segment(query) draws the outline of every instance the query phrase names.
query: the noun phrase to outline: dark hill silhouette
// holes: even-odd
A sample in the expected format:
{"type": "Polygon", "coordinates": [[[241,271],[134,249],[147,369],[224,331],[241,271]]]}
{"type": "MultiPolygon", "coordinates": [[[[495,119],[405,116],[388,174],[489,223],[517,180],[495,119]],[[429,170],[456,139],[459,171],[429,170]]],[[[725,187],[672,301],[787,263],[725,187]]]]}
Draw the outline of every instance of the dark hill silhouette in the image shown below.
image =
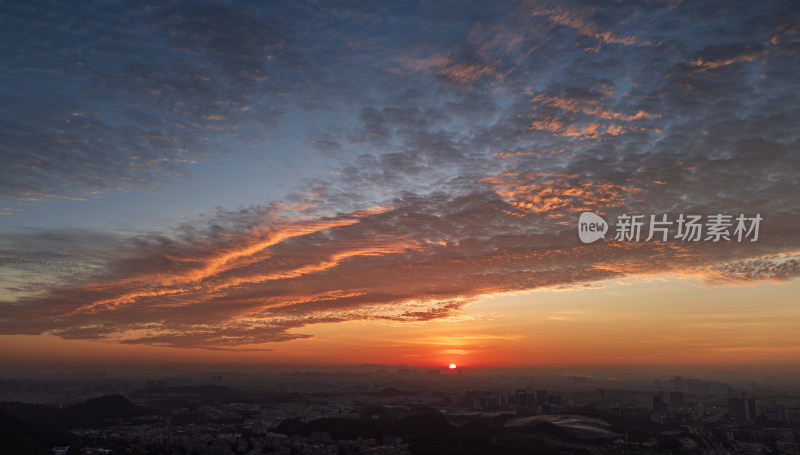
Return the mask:
{"type": "Polygon", "coordinates": [[[67,418],[66,419],[63,409],[53,407],[39,404],[35,404],[15,402],[4,402],[0,404],[0,410],[29,425],[37,425],[61,429],[68,429],[67,418]]]}
{"type": "Polygon", "coordinates": [[[49,455],[51,447],[58,445],[61,446],[70,445],[74,437],[67,432],[40,425],[30,424],[1,409],[0,410],[0,453],[7,454],[14,454],[49,455]]]}
{"type": "Polygon", "coordinates": [[[84,423],[88,426],[93,426],[99,421],[110,419],[127,418],[139,416],[144,414],[143,410],[121,395],[110,395],[88,400],[82,403],[74,404],[63,409],[66,415],[74,422],[71,426],[79,426],[78,423],[84,423]]]}
{"type": "Polygon", "coordinates": [[[111,395],[93,399],[63,408],[57,408],[43,405],[14,402],[0,403],[0,409],[17,419],[29,425],[39,425],[59,429],[66,429],[84,426],[89,427],[104,426],[109,419],[130,418],[145,414],[142,409],[120,395],[111,395]]]}
{"type": "MultiPolygon", "coordinates": [[[[448,418],[434,409],[421,406],[403,410],[374,407],[357,419],[328,417],[314,420],[306,423],[298,419],[285,420],[273,431],[284,434],[308,436],[314,432],[326,432],[336,439],[354,439],[358,437],[380,439],[384,435],[400,436],[413,454],[434,455],[452,454],[467,455],[511,455],[536,453],[543,455],[558,455],[564,452],[562,447],[550,446],[542,439],[531,437],[522,429],[505,427],[504,422],[509,416],[478,419],[465,426],[456,426],[448,422],[448,418]]],[[[575,449],[569,451],[576,455],[590,455],[585,449],[575,449]]]]}
{"type": "Polygon", "coordinates": [[[384,398],[389,398],[404,395],[416,395],[415,392],[404,391],[397,389],[393,387],[386,387],[379,391],[371,393],[371,395],[384,398]]]}

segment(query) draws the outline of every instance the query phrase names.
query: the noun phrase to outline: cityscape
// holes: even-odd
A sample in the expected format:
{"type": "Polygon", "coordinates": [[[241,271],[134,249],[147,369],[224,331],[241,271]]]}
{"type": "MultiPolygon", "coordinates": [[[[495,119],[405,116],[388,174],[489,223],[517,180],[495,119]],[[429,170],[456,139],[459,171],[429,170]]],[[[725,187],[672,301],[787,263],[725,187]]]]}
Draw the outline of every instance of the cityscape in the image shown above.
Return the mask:
{"type": "Polygon", "coordinates": [[[349,371],[289,371],[267,375],[227,372],[186,374],[150,379],[119,379],[104,373],[87,373],[40,379],[3,379],[0,383],[3,453],[110,454],[144,453],[157,454],[399,454],[485,453],[622,454],[678,453],[712,455],[800,453],[800,394],[794,382],[768,376],[760,382],[722,381],[676,376],[637,375],[629,378],[569,375],[540,371],[540,375],[468,371],[455,367],[439,369],[361,365],[349,371]]]}

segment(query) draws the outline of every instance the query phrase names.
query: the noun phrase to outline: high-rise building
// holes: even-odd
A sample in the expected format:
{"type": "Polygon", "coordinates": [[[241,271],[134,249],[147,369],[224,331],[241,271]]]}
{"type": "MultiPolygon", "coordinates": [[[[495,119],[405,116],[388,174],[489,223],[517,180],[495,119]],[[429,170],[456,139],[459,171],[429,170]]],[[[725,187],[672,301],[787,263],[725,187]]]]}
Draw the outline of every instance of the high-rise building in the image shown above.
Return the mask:
{"type": "Polygon", "coordinates": [[[751,398],[747,399],[732,397],[729,400],[729,410],[730,416],[738,421],[745,422],[749,420],[756,420],[758,413],[755,399],[751,398]]]}
{"type": "Polygon", "coordinates": [[[667,405],[664,399],[664,392],[659,392],[653,396],[652,400],[653,404],[653,410],[654,414],[663,415],[667,414],[667,405]]]}
{"type": "Polygon", "coordinates": [[[529,402],[529,395],[527,391],[522,389],[516,391],[516,405],[526,407],[533,404],[529,402]]]}
{"type": "Polygon", "coordinates": [[[682,392],[676,391],[671,391],[669,394],[669,402],[670,406],[674,409],[681,409],[684,405],[684,396],[682,392]]]}

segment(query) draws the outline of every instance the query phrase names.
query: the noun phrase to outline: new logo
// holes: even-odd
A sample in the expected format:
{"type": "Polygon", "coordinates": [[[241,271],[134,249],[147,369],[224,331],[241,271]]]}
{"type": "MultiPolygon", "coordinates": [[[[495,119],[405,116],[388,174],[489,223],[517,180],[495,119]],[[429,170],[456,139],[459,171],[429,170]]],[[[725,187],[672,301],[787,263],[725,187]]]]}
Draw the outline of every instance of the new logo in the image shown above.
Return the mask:
{"type": "Polygon", "coordinates": [[[602,217],[590,212],[584,212],[579,216],[578,229],[579,239],[584,243],[592,243],[604,237],[608,230],[608,224],[602,217]]]}

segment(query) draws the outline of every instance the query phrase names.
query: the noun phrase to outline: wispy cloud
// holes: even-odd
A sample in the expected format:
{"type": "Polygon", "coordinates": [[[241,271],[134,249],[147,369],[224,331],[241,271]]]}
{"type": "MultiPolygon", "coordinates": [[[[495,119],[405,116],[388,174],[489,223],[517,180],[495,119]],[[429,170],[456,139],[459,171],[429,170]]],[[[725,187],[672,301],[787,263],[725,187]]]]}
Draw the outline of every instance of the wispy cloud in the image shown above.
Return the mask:
{"type": "MultiPolygon", "coordinates": [[[[698,274],[715,283],[760,280],[782,281],[800,276],[796,257],[770,255],[784,244],[780,234],[767,228],[757,243],[728,246],[709,243],[654,242],[583,245],[577,242],[574,225],[540,221],[535,211],[513,216],[518,208],[491,191],[457,198],[399,200],[393,207],[317,219],[313,221],[264,220],[267,227],[255,230],[238,230],[173,240],[163,238],[121,239],[117,253],[122,259],[106,259],[105,272],[86,277],[78,284],[54,283],[46,286],[45,295],[21,298],[3,305],[0,320],[2,333],[51,333],[62,337],[185,347],[222,347],[284,341],[311,336],[294,330],[318,323],[377,319],[413,322],[444,318],[457,314],[463,304],[482,295],[556,286],[575,285],[612,278],[663,273],[698,274]],[[136,248],[124,245],[135,240],[136,248]]],[[[572,213],[568,206],[552,210],[572,213]]]]}

